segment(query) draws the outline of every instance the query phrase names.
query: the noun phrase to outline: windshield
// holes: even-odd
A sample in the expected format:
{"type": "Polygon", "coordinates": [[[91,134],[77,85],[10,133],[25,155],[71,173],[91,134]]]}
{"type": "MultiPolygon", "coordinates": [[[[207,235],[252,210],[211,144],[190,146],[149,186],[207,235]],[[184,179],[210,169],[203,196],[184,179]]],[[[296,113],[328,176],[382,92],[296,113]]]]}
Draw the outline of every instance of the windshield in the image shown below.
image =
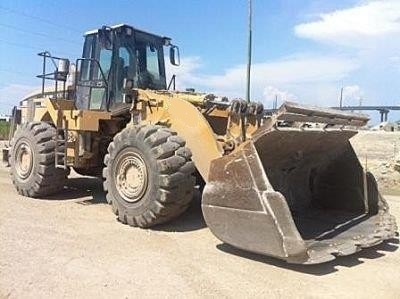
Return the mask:
{"type": "Polygon", "coordinates": [[[116,72],[117,80],[117,84],[122,84],[124,78],[133,79],[134,83],[134,87],[145,89],[156,89],[154,90],[166,89],[166,83],[163,50],[163,43],[160,38],[139,32],[135,32],[135,37],[124,35],[120,37],[117,52],[117,68],[116,72]]]}

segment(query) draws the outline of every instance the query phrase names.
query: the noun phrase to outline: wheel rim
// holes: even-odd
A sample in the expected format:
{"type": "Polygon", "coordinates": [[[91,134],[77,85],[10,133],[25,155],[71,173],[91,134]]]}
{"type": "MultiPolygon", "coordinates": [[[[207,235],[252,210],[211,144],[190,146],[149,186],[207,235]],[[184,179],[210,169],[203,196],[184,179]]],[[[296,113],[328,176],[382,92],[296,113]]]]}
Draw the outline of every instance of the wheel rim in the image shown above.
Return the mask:
{"type": "Polygon", "coordinates": [[[115,172],[116,176],[116,183],[117,191],[125,201],[130,202],[136,202],[140,200],[143,196],[146,191],[148,183],[148,176],[147,167],[141,155],[134,151],[129,151],[124,153],[117,159],[116,170],[115,172]]]}
{"type": "Polygon", "coordinates": [[[21,179],[26,180],[30,175],[32,171],[33,165],[33,153],[31,148],[27,142],[23,141],[21,142],[20,142],[17,148],[15,158],[15,168],[18,175],[21,179]]]}

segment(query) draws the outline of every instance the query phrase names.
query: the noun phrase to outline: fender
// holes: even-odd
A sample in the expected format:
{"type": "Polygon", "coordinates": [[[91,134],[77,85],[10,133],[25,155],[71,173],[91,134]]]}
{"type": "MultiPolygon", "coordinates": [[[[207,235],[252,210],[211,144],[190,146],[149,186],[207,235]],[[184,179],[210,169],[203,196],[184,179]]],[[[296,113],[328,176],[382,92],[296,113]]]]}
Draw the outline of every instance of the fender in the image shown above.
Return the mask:
{"type": "Polygon", "coordinates": [[[157,99],[157,107],[151,109],[146,104],[146,111],[142,115],[142,121],[150,123],[158,123],[165,124],[178,133],[181,137],[185,139],[188,147],[192,152],[192,159],[205,182],[208,182],[209,168],[212,160],[222,157],[223,151],[214,136],[214,133],[210,125],[198,109],[192,104],[185,100],[167,93],[161,94],[153,94],[153,92],[141,90],[139,96],[141,100],[146,100],[151,102],[157,99]]]}

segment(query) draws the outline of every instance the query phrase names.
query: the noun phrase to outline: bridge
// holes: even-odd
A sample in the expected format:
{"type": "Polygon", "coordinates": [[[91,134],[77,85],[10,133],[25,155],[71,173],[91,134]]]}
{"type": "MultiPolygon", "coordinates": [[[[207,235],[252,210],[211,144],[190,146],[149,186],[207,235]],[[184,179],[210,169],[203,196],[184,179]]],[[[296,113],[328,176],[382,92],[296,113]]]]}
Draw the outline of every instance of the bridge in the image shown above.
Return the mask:
{"type": "Polygon", "coordinates": [[[381,122],[387,121],[388,119],[388,115],[390,111],[396,111],[394,110],[400,111],[400,106],[343,106],[339,107],[331,107],[334,109],[346,111],[377,111],[380,113],[381,117],[381,122]]]}

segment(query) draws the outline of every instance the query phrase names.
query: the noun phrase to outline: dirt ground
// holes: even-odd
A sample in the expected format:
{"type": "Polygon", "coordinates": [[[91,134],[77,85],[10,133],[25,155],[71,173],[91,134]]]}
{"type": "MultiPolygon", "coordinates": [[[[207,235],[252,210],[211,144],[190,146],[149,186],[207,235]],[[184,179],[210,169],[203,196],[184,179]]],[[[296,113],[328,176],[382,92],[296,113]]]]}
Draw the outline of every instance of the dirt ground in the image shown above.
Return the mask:
{"type": "Polygon", "coordinates": [[[380,189],[387,193],[400,195],[400,172],[396,171],[395,170],[396,157],[399,157],[400,153],[400,132],[365,131],[360,131],[355,137],[351,139],[352,144],[356,151],[360,161],[364,167],[365,167],[374,174],[377,179],[380,189]]]}
{"type": "MultiPolygon", "coordinates": [[[[118,223],[105,200],[100,181],[94,178],[72,176],[64,193],[56,197],[42,200],[25,198],[16,194],[10,182],[7,168],[0,166],[0,298],[84,298],[187,297],[217,297],[324,298],[400,298],[400,252],[397,241],[387,242],[347,257],[342,257],[326,264],[310,266],[291,265],[275,259],[244,252],[223,244],[213,236],[206,226],[202,217],[198,197],[186,214],[168,225],[148,230],[132,228],[118,223]]],[[[386,196],[391,207],[391,211],[400,221],[400,196],[386,196]]]]}

